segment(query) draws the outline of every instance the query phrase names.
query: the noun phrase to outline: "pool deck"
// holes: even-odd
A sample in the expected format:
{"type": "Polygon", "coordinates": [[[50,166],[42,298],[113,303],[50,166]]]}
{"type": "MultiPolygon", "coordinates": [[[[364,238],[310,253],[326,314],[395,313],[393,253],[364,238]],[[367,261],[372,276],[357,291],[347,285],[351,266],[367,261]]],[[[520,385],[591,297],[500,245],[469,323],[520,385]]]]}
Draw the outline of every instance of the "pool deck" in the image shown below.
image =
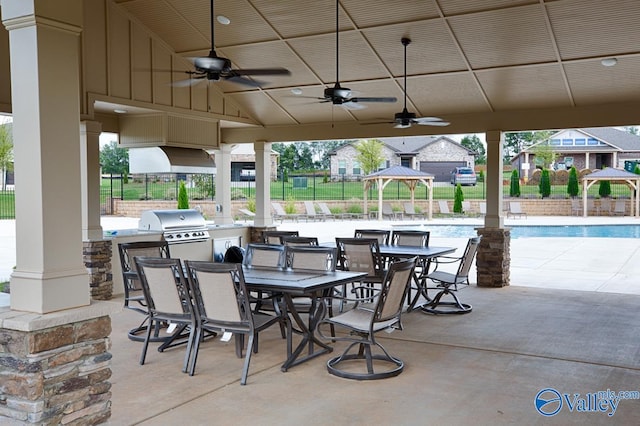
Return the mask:
{"type": "MultiPolygon", "coordinates": [[[[546,237],[542,238],[517,238],[511,240],[511,285],[544,288],[634,294],[640,294],[640,239],[634,238],[565,238],[546,237]]],[[[320,236],[321,241],[331,241],[337,236],[351,236],[356,228],[389,228],[401,225],[483,225],[482,218],[435,218],[431,221],[368,221],[286,222],[276,225],[283,230],[298,230],[302,236],[320,236]]],[[[640,219],[629,217],[618,217],[530,216],[526,218],[505,218],[505,226],[524,225],[640,225],[640,219]]],[[[15,220],[0,220],[0,280],[8,279],[15,264],[15,220]]],[[[137,229],[138,218],[103,216],[101,222],[104,230],[137,229]]],[[[442,238],[436,237],[431,240],[432,245],[463,247],[465,243],[464,238],[442,238]]],[[[0,293],[0,306],[7,306],[9,302],[8,294],[0,293]]],[[[473,274],[470,281],[475,282],[473,274]]]]}

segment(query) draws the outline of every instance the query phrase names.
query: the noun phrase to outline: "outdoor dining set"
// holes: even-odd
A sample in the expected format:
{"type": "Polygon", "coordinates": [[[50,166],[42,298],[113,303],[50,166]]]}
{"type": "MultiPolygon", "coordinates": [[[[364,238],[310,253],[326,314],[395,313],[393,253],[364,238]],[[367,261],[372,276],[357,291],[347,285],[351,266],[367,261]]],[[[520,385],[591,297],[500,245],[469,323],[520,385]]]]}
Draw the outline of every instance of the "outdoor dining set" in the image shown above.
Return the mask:
{"type": "Polygon", "coordinates": [[[145,364],[149,342],[159,342],[158,352],[177,345],[186,345],[182,372],[194,375],[200,346],[214,335],[224,342],[234,338],[236,356],[245,358],[240,384],[246,384],[251,355],[259,351],[259,335],[263,330],[277,325],[286,344],[286,358],[281,367],[282,371],[332,351],[335,342],[347,342],[344,352],[326,361],[328,372],[339,377],[360,380],[380,379],[400,374],[404,367],[403,361],[391,355],[375,337],[379,331],[402,330],[402,313],[417,311],[432,314],[465,314],[472,311],[471,305],[461,302],[456,294],[460,287],[469,284],[468,277],[481,237],[470,238],[461,256],[453,256],[456,248],[429,245],[430,231],[361,229],[352,236],[338,238],[329,242],[320,242],[317,237],[300,236],[297,231],[263,231],[263,242],[229,249],[223,263],[171,258],[169,245],[164,241],[120,243],[119,251],[125,285],[125,307],[136,310],[144,315],[142,323],[128,332],[130,339],[143,342],[140,364],[145,364]]]}

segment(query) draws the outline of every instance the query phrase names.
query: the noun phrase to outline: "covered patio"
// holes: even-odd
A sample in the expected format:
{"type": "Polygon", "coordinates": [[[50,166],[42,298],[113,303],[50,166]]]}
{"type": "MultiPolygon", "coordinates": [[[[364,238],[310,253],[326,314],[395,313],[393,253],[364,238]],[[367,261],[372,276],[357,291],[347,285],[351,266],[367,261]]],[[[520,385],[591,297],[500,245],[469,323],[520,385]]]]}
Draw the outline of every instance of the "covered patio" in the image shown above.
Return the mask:
{"type": "MultiPolygon", "coordinates": [[[[300,0],[219,2],[215,20],[208,0],[181,2],[145,0],[1,0],[0,112],[13,115],[16,192],[16,266],[11,278],[11,309],[0,312],[0,331],[4,344],[0,415],[13,421],[48,423],[53,416],[66,422],[100,423],[111,416],[109,337],[112,333],[111,316],[120,304],[92,297],[87,269],[108,280],[109,273],[96,268],[96,259],[105,258],[112,249],[100,224],[100,186],[99,133],[118,132],[123,147],[165,146],[215,151],[218,179],[216,224],[231,224],[230,152],[233,144],[254,143],[256,155],[256,229],[273,227],[269,191],[271,143],[304,140],[339,140],[404,135],[441,134],[443,129],[419,125],[396,129],[399,102],[370,102],[369,108],[358,108],[365,98],[405,99],[407,112],[419,117],[437,116],[450,123],[447,134],[485,133],[487,148],[487,213],[482,227],[483,245],[477,259],[478,286],[503,287],[510,285],[509,235],[502,212],[503,146],[506,131],[634,125],[640,105],[640,87],[632,76],[640,75],[640,30],[633,18],[640,15],[640,3],[632,0],[560,0],[397,2],[361,0],[338,0],[334,5],[300,0]],[[202,62],[230,64],[233,70],[284,68],[291,72],[248,81],[230,73],[208,72],[199,76],[200,85],[190,85],[196,56],[202,62]],[[403,68],[401,38],[411,36],[407,67],[403,68]],[[70,377],[46,369],[71,370],[70,377]]],[[[492,356],[489,363],[472,364],[473,357],[441,366],[440,371],[400,377],[408,383],[389,398],[395,404],[403,404],[410,388],[454,412],[474,416],[477,395],[486,395],[487,386],[498,382],[483,370],[485,365],[513,366],[530,357],[528,342],[517,341],[513,346],[480,347],[481,352],[492,356]],[[462,365],[474,365],[473,374],[484,380],[484,388],[447,388],[446,381],[462,365]],[[460,410],[460,395],[469,409],[460,410]],[[442,386],[429,387],[429,378],[442,386]]],[[[635,374],[621,360],[638,354],[628,339],[623,346],[594,347],[594,357],[574,364],[579,369],[564,377],[568,385],[589,389],[594,382],[577,382],[585,362],[614,379],[598,381],[604,386],[626,387],[635,374]]],[[[589,345],[557,330],[547,338],[580,343],[562,354],[544,351],[531,365],[559,361],[552,370],[560,371],[589,345]]],[[[416,357],[455,360],[457,341],[448,341],[445,352],[429,354],[430,341],[427,335],[416,357]]],[[[129,377],[115,375],[114,389],[126,389],[146,368],[129,377]]],[[[472,292],[495,299],[483,309],[493,311],[501,292],[474,288],[472,292]]],[[[365,404],[380,420],[385,413],[378,398],[365,404]]],[[[160,411],[170,414],[171,400],[182,396],[172,389],[160,411]]],[[[505,328],[503,324],[475,321],[467,326],[505,328]]],[[[313,370],[310,377],[326,381],[324,371],[313,370]]],[[[612,322],[620,312],[603,311],[602,315],[612,322]]],[[[630,296],[611,305],[638,304],[630,296]]],[[[206,402],[207,416],[221,404],[206,402]]],[[[135,394],[155,396],[148,386],[135,394]]],[[[193,383],[169,379],[162,373],[163,383],[193,383]]],[[[473,333],[459,332],[474,344],[473,333]]],[[[128,402],[115,398],[118,410],[128,402]]],[[[127,411],[144,412],[144,404],[127,411]]],[[[586,312],[599,304],[592,299],[586,312]]],[[[603,329],[603,337],[616,334],[603,329]]],[[[124,367],[114,361],[113,370],[124,367]]]]}

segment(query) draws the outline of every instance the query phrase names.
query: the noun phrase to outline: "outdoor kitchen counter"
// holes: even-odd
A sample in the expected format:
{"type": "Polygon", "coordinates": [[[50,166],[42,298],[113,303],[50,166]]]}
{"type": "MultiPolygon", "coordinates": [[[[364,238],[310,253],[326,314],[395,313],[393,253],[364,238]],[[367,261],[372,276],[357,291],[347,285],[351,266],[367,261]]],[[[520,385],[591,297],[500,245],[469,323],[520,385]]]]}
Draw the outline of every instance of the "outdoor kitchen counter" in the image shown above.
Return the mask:
{"type": "MultiPolygon", "coordinates": [[[[118,244],[122,243],[138,241],[157,241],[163,239],[163,232],[159,231],[147,231],[135,229],[104,230],[104,239],[112,240],[112,252],[111,256],[113,291],[113,295],[118,296],[124,293],[121,264],[119,259],[118,244]]],[[[207,259],[191,259],[194,260],[213,260],[214,252],[219,256],[231,245],[246,245],[250,237],[250,227],[243,225],[216,225],[212,223],[207,223],[207,228],[210,238],[209,242],[210,246],[209,252],[211,257],[207,259]]],[[[184,243],[170,246],[172,256],[188,259],[190,257],[189,252],[189,246],[193,243],[184,243]]]]}

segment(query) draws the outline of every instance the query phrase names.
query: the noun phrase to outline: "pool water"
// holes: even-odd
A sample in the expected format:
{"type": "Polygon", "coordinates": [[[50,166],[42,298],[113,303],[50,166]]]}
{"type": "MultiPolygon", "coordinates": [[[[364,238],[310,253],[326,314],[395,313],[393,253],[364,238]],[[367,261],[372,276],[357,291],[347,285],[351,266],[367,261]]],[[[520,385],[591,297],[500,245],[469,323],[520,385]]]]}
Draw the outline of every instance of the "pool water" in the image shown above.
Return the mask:
{"type": "MultiPolygon", "coordinates": [[[[640,238],[640,225],[572,225],[528,226],[517,225],[511,227],[511,238],[544,237],[575,237],[598,238],[640,238]]],[[[433,225],[429,226],[420,227],[420,229],[428,229],[431,233],[431,237],[437,237],[454,238],[458,237],[467,238],[476,236],[475,228],[480,227],[476,225],[460,225],[456,226],[446,225],[433,225]]],[[[418,227],[412,227],[414,230],[418,227]]]]}

